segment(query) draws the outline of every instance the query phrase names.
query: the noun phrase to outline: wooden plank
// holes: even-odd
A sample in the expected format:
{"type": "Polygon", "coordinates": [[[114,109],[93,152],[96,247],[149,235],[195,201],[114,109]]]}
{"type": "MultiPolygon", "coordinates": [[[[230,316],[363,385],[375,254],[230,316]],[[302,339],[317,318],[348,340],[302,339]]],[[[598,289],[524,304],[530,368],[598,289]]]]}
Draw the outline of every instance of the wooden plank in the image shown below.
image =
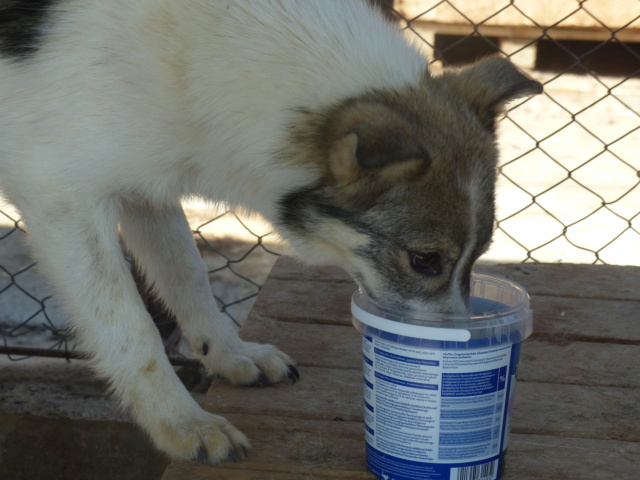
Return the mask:
{"type": "Polygon", "coordinates": [[[339,369],[308,367],[300,367],[301,379],[294,385],[287,385],[264,388],[243,388],[220,383],[210,388],[202,405],[206,409],[218,414],[274,415],[273,416],[312,420],[333,421],[337,419],[344,421],[355,421],[359,422],[363,420],[362,383],[362,372],[358,369],[339,369]]]}
{"type": "Polygon", "coordinates": [[[531,382],[519,382],[517,386],[512,431],[516,433],[527,433],[539,435],[559,436],[640,442],[640,424],[637,420],[640,416],[640,389],[634,388],[599,387],[531,382]]]}
{"type": "Polygon", "coordinates": [[[640,340],[640,303],[632,301],[618,301],[583,299],[543,296],[533,296],[531,300],[534,322],[534,334],[548,338],[555,338],[556,341],[565,343],[572,340],[605,341],[638,344],[640,340]]]}
{"type": "Polygon", "coordinates": [[[248,435],[252,443],[249,459],[245,462],[214,467],[182,463],[167,471],[165,477],[177,480],[181,478],[238,479],[271,478],[276,479],[327,478],[374,479],[374,476],[366,471],[364,456],[364,427],[361,423],[315,421],[271,416],[251,415],[227,415],[230,421],[248,435]],[[188,472],[194,477],[187,477],[184,472],[188,472]],[[170,471],[183,473],[176,473],[168,476],[170,471]],[[258,476],[259,471],[264,476],[258,476]]]}
{"type": "Polygon", "coordinates": [[[629,266],[567,264],[553,264],[528,263],[524,264],[486,265],[478,265],[475,269],[504,276],[524,286],[531,296],[543,296],[632,301],[640,301],[640,289],[636,286],[640,285],[640,267],[629,266]]]}
{"type": "Polygon", "coordinates": [[[332,283],[339,282],[353,283],[353,281],[345,271],[336,267],[328,266],[312,266],[304,265],[298,260],[294,258],[286,256],[281,256],[274,265],[269,275],[268,282],[275,279],[283,280],[302,281],[312,280],[323,281],[332,283]]]}
{"type": "MultiPolygon", "coordinates": [[[[603,265],[535,264],[517,264],[513,265],[479,265],[478,270],[506,277],[524,286],[532,297],[536,333],[548,335],[582,335],[593,340],[617,338],[640,343],[640,290],[635,286],[640,285],[640,268],[603,265]]],[[[351,297],[357,286],[338,268],[312,269],[300,266],[288,259],[279,259],[274,269],[274,274],[264,286],[252,314],[289,321],[335,325],[351,325],[350,311],[351,297]]]]}
{"type": "Polygon", "coordinates": [[[246,467],[263,471],[285,471],[303,474],[311,472],[333,478],[349,477],[362,478],[375,478],[370,474],[362,475],[366,470],[364,456],[364,425],[358,422],[303,420],[292,418],[273,416],[243,415],[231,415],[226,418],[243,431],[248,433],[253,446],[250,453],[249,463],[233,466],[242,469],[246,467]]]}
{"type": "MultiPolygon", "coordinates": [[[[253,444],[248,461],[237,464],[225,464],[218,466],[209,466],[192,463],[173,463],[166,472],[162,480],[279,480],[372,479],[376,478],[365,470],[363,424],[348,422],[326,422],[247,415],[240,416],[228,415],[229,419],[252,439],[253,444]]],[[[510,438],[507,469],[503,480],[537,480],[541,478],[578,478],[582,480],[599,479],[632,479],[637,472],[640,444],[613,440],[599,440],[513,433],[510,438]]]]}
{"type": "Polygon", "coordinates": [[[585,480],[632,480],[637,478],[640,454],[640,444],[610,440],[599,440],[531,435],[513,434],[510,438],[506,472],[502,480],[576,479],[585,480]]]}
{"type": "Polygon", "coordinates": [[[539,382],[593,386],[632,388],[640,388],[640,371],[637,359],[640,359],[640,345],[628,345],[574,342],[559,345],[534,338],[523,343],[517,378],[526,382],[539,382]]]}
{"type": "MultiPolygon", "coordinates": [[[[485,266],[483,270],[505,276],[525,285],[532,296],[531,305],[534,312],[534,335],[554,336],[559,343],[577,339],[592,341],[609,341],[618,340],[630,343],[640,343],[640,304],[639,289],[633,290],[632,285],[640,285],[640,268],[630,267],[591,266],[593,274],[577,265],[540,266],[528,265],[485,266]],[[582,292],[585,298],[579,298],[570,292],[582,292]],[[605,295],[616,296],[617,300],[609,300],[605,295]],[[548,279],[551,288],[543,279],[548,279]]],[[[310,277],[305,281],[292,281],[282,277],[269,280],[261,292],[247,323],[247,330],[253,329],[253,319],[268,318],[292,322],[351,326],[350,306],[351,296],[356,288],[345,276],[340,277],[340,271],[336,269],[330,276],[344,279],[341,281],[325,281],[317,271],[311,269],[305,273],[310,277]]],[[[293,269],[292,274],[297,275],[299,271],[293,269]]]]}
{"type": "MultiPolygon", "coordinates": [[[[571,264],[560,263],[552,264],[536,263],[514,264],[481,264],[476,265],[476,270],[504,276],[524,286],[530,295],[582,298],[613,300],[640,301],[640,291],[637,287],[640,283],[640,267],[627,266],[571,264]]],[[[345,272],[335,267],[312,267],[304,266],[289,257],[281,257],[276,263],[270,275],[266,287],[273,280],[313,281],[331,283],[342,282],[352,284],[355,291],[355,284],[345,272]]]]}
{"type": "Polygon", "coordinates": [[[317,323],[333,325],[346,325],[350,323],[350,306],[351,298],[357,287],[352,283],[333,283],[325,281],[308,280],[304,281],[294,281],[286,279],[271,279],[263,286],[253,311],[258,314],[285,320],[308,323],[317,323]]]}
{"type": "MultiPolygon", "coordinates": [[[[519,379],[525,381],[576,384],[590,386],[612,386],[640,388],[640,370],[635,362],[619,361],[623,359],[640,358],[640,346],[610,343],[577,342],[568,340],[566,335],[550,320],[548,327],[553,328],[552,335],[539,338],[534,337],[526,341],[523,345],[519,370],[519,379]]],[[[283,348],[302,366],[348,369],[361,369],[361,334],[351,326],[336,326],[282,322],[266,317],[254,316],[243,331],[245,339],[259,342],[268,341],[283,348]]]]}
{"type": "Polygon", "coordinates": [[[357,369],[361,367],[362,360],[361,351],[361,334],[352,326],[309,324],[290,322],[282,322],[266,317],[252,315],[243,330],[243,338],[249,341],[260,342],[267,341],[285,350],[299,365],[306,366],[345,368],[357,369]]]}
{"type": "MultiPolygon", "coordinates": [[[[532,295],[531,301],[534,317],[534,335],[555,336],[560,341],[579,339],[591,341],[612,341],[617,340],[628,343],[640,343],[640,302],[630,301],[595,299],[581,299],[559,296],[532,295]]],[[[255,318],[269,318],[288,322],[348,326],[352,326],[350,308],[352,290],[321,282],[312,281],[291,285],[283,280],[275,280],[263,288],[262,294],[256,303],[245,328],[249,331],[255,318]],[[305,297],[304,303],[298,300],[305,297]]]]}
{"type": "MultiPolygon", "coordinates": [[[[555,435],[640,442],[640,423],[635,419],[640,418],[640,389],[636,388],[584,386],[519,381],[517,389],[512,431],[516,433],[529,433],[539,435],[555,435]]],[[[296,385],[282,386],[260,389],[243,388],[219,384],[210,389],[203,404],[204,408],[218,414],[266,415],[309,420],[363,422],[362,374],[360,369],[337,369],[310,367],[300,367],[301,379],[296,385]]]]}
{"type": "Polygon", "coordinates": [[[314,476],[306,475],[302,478],[299,473],[275,472],[267,472],[260,470],[238,469],[222,466],[210,466],[193,463],[174,463],[169,465],[161,480],[302,480],[325,480],[336,477],[332,477],[313,475],[314,476]]]}

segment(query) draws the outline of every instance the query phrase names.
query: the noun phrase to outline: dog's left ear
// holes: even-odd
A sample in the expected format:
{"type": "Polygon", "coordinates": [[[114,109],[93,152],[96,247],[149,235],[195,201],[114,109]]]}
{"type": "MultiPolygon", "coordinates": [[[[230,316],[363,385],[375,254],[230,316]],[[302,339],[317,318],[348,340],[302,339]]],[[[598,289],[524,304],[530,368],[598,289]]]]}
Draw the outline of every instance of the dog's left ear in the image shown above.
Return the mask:
{"type": "Polygon", "coordinates": [[[353,183],[360,179],[374,175],[379,179],[398,179],[409,174],[429,162],[426,152],[420,150],[414,129],[407,120],[384,105],[366,103],[357,105],[342,113],[338,122],[340,126],[338,139],[333,139],[329,154],[329,167],[334,178],[342,183],[353,183]]]}
{"type": "Polygon", "coordinates": [[[499,57],[492,57],[461,69],[448,69],[438,78],[447,84],[449,88],[459,95],[469,103],[480,119],[491,131],[495,131],[495,122],[498,115],[503,112],[505,106],[509,101],[519,98],[539,94],[543,92],[543,86],[518,69],[506,59],[499,57]]]}

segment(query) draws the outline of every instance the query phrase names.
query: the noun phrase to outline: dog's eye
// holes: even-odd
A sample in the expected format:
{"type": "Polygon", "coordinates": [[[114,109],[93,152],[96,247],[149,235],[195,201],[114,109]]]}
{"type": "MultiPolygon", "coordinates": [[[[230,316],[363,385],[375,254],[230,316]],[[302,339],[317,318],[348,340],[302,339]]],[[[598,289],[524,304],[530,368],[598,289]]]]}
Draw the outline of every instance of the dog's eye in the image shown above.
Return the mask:
{"type": "Polygon", "coordinates": [[[442,273],[442,259],[440,254],[433,252],[424,254],[409,252],[411,265],[412,269],[418,273],[429,276],[436,276],[442,273]]]}

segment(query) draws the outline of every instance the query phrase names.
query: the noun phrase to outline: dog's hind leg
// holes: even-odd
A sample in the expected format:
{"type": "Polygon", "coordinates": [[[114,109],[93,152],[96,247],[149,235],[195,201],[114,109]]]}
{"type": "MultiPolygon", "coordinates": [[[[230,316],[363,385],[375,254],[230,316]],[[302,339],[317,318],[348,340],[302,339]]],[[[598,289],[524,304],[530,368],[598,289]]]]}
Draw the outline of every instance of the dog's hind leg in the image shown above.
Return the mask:
{"type": "Polygon", "coordinates": [[[93,368],[110,382],[111,389],[140,426],[146,431],[157,446],[174,458],[185,460],[196,459],[213,463],[230,459],[235,460],[246,456],[247,442],[245,436],[223,418],[203,411],[179,381],[165,354],[161,339],[137,292],[118,240],[116,224],[118,205],[111,201],[91,202],[81,205],[65,202],[46,205],[42,212],[23,208],[23,215],[31,234],[35,254],[45,272],[57,287],[72,315],[72,325],[84,351],[90,356],[93,368]]]}
{"type": "Polygon", "coordinates": [[[199,255],[192,234],[180,204],[155,208],[143,203],[126,204],[121,215],[121,232],[128,247],[157,295],[175,316],[185,337],[198,355],[209,373],[223,376],[233,383],[244,385],[264,385],[297,380],[298,373],[289,357],[272,346],[241,341],[230,319],[219,311],[212,294],[208,280],[206,268],[199,255]]]}

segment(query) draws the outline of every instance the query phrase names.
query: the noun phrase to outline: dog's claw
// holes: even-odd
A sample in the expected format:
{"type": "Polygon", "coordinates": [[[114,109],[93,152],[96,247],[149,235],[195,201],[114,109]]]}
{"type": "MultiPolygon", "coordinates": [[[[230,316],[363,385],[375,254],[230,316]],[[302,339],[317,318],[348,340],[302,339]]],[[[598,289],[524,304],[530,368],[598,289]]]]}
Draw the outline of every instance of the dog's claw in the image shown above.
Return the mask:
{"type": "Polygon", "coordinates": [[[200,446],[200,447],[196,456],[196,459],[199,463],[206,464],[208,463],[208,454],[206,449],[204,446],[200,446]]]}
{"type": "Polygon", "coordinates": [[[244,445],[239,445],[229,452],[228,459],[234,463],[246,460],[248,457],[248,450],[244,445]]]}
{"type": "Polygon", "coordinates": [[[270,385],[269,381],[263,372],[260,372],[260,373],[258,377],[250,386],[255,387],[266,387],[270,385]]]}
{"type": "Polygon", "coordinates": [[[234,463],[238,463],[239,461],[238,455],[236,451],[235,450],[231,450],[228,455],[229,462],[230,461],[234,463]]]}
{"type": "Polygon", "coordinates": [[[241,455],[241,459],[244,460],[248,459],[249,455],[249,450],[246,446],[242,445],[241,445],[237,448],[239,448],[241,455]]]}
{"type": "Polygon", "coordinates": [[[299,379],[300,378],[300,374],[298,370],[294,365],[290,365],[289,367],[287,376],[292,383],[296,383],[299,379]]]}

